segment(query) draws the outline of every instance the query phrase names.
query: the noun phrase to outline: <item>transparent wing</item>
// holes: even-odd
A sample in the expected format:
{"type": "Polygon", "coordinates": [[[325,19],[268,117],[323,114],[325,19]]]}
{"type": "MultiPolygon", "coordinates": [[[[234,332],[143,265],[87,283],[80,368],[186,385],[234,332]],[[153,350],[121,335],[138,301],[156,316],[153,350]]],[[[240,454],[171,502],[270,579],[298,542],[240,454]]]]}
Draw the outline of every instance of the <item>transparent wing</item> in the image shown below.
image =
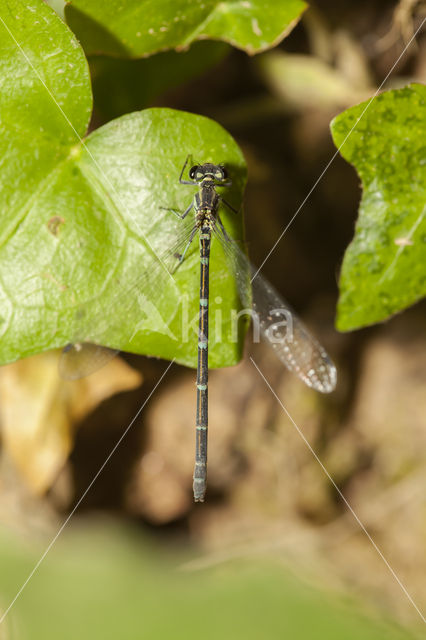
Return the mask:
{"type": "Polygon", "coordinates": [[[265,278],[259,274],[251,281],[256,272],[255,268],[235,241],[224,235],[220,228],[215,228],[215,234],[221,244],[237,283],[238,290],[241,301],[244,307],[253,310],[252,316],[255,339],[257,328],[259,333],[273,349],[278,357],[290,371],[294,372],[305,384],[323,393],[330,393],[336,386],[336,369],[325,350],[311,334],[288,304],[265,278]]]}
{"type": "Polygon", "coordinates": [[[155,300],[167,279],[171,278],[181,262],[181,258],[190,241],[195,235],[196,227],[182,221],[182,228],[179,232],[176,240],[167,250],[157,255],[157,259],[153,259],[152,265],[141,274],[130,274],[122,279],[127,285],[123,288],[119,289],[113,299],[114,306],[103,303],[101,297],[79,306],[76,310],[79,325],[74,340],[63,349],[59,364],[59,372],[62,378],[69,380],[77,379],[91,374],[108,363],[120,351],[98,345],[95,337],[109,334],[120,333],[122,329],[123,319],[137,317],[138,311],[141,310],[140,293],[147,299],[155,300]]]}
{"type": "Polygon", "coordinates": [[[120,352],[118,351],[87,342],[76,342],[70,343],[64,347],[59,362],[59,372],[62,378],[66,380],[74,380],[91,374],[104,366],[114,357],[120,352]]]}

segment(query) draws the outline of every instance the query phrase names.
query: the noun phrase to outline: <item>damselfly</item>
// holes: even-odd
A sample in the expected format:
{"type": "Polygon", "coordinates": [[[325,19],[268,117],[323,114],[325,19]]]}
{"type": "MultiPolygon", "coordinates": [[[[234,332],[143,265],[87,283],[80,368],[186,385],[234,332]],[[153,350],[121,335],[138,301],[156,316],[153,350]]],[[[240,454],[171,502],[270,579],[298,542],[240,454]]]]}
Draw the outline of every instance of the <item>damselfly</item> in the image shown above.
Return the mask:
{"type": "MultiPolygon", "coordinates": [[[[252,318],[262,336],[274,350],[278,358],[306,384],[320,392],[327,393],[334,389],[336,381],[336,369],[324,349],[308,331],[297,316],[271,285],[254,268],[243,251],[234,240],[229,237],[221,220],[219,209],[221,204],[238,213],[216,189],[220,187],[229,187],[231,183],[224,165],[210,163],[196,164],[189,169],[189,180],[183,178],[189,161],[188,156],[178,178],[181,184],[197,186],[198,190],[193,200],[183,213],[169,209],[183,221],[193,209],[194,221],[190,228],[186,226],[176,243],[158,256],[158,264],[138,280],[139,290],[149,289],[153,292],[159,290],[166,274],[170,276],[183,261],[197,232],[199,236],[200,262],[200,277],[197,374],[196,445],[193,489],[195,501],[203,501],[206,491],[207,469],[208,393],[209,295],[209,270],[210,250],[212,237],[216,238],[224,251],[230,270],[235,278],[241,303],[244,308],[252,310],[252,318]]],[[[83,312],[84,327],[79,334],[78,341],[65,347],[60,364],[61,375],[66,378],[78,378],[96,370],[115,355],[117,351],[86,342],[81,342],[81,335],[86,341],[95,332],[95,325],[100,319],[100,315],[83,312]]]]}

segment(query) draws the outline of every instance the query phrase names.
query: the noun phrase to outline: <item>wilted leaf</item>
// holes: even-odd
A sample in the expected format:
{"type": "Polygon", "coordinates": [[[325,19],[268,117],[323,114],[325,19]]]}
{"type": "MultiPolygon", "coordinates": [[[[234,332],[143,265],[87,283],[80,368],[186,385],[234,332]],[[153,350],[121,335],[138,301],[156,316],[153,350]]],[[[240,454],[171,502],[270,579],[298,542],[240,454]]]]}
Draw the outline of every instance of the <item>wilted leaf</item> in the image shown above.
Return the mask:
{"type": "Polygon", "coordinates": [[[75,423],[81,420],[105,399],[118,392],[133,389],[141,384],[141,376],[118,357],[106,368],[87,378],[71,383],[66,383],[58,377],[58,352],[50,352],[32,357],[0,368],[0,420],[1,438],[4,452],[11,457],[29,487],[37,494],[44,493],[50,486],[65,462],[72,447],[75,423]]]}
{"type": "Polygon", "coordinates": [[[257,63],[261,75],[275,93],[284,101],[285,105],[294,109],[321,109],[341,107],[360,99],[366,95],[366,91],[355,88],[341,73],[319,59],[312,56],[304,55],[288,54],[278,51],[274,51],[263,55],[258,58],[257,63]]]}

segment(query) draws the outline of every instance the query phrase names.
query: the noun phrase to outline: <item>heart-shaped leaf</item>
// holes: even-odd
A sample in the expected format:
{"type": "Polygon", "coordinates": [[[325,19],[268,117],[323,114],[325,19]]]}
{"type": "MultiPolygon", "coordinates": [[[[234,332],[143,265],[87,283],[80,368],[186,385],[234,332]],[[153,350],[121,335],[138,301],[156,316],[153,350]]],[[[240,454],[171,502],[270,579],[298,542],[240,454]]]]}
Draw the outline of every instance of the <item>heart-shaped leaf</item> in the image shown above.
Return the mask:
{"type": "Polygon", "coordinates": [[[232,0],[195,2],[191,0],[129,0],[125,2],[94,0],[74,0],[65,7],[66,20],[78,37],[87,54],[102,53],[127,57],[141,57],[169,49],[185,49],[194,41],[204,39],[222,40],[253,55],[274,46],[292,30],[306,6],[302,0],[232,0]]]}
{"type": "Polygon", "coordinates": [[[337,327],[343,331],[354,329],[381,321],[421,299],[426,292],[426,87],[418,83],[404,88],[383,93],[372,100],[348,109],[333,120],[331,127],[334,141],[344,158],[355,166],[363,184],[363,194],[354,238],[346,252],[341,272],[337,322],[337,327]]]}
{"type": "MultiPolygon", "coordinates": [[[[199,272],[196,242],[173,279],[167,275],[150,280],[147,274],[160,274],[156,254],[164,255],[181,232],[181,221],[159,207],[185,208],[194,196],[190,187],[178,184],[179,172],[188,153],[200,161],[225,162],[235,183],[226,197],[238,208],[245,179],[245,165],[240,149],[226,131],[210,119],[168,109],[154,109],[127,115],[99,129],[82,141],[90,115],[91,97],[87,65],[81,49],[64,23],[40,0],[12,1],[0,10],[0,60],[3,89],[0,95],[1,213],[0,277],[1,331],[0,361],[5,363],[30,354],[65,345],[71,338],[88,339],[108,346],[177,360],[194,367],[196,363],[196,338],[193,329],[198,307],[199,272]]],[[[237,306],[235,285],[219,246],[212,248],[211,366],[233,365],[240,358],[241,342],[233,339],[232,309],[237,306]]],[[[243,236],[241,215],[223,213],[225,227],[238,240],[243,236]]]]}

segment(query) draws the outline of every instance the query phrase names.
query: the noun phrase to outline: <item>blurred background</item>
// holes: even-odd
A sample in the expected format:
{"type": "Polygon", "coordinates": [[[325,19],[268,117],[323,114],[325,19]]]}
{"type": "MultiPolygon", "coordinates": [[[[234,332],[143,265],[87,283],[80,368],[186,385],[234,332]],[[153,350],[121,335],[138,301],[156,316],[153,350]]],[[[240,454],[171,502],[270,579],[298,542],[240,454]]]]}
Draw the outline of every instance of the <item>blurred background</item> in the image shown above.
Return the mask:
{"type": "MultiPolygon", "coordinates": [[[[89,378],[68,384],[57,377],[57,353],[47,353],[0,369],[0,612],[4,612],[62,525],[68,523],[0,627],[0,638],[98,638],[239,637],[356,638],[420,638],[426,606],[426,539],[425,466],[426,434],[425,303],[419,304],[383,324],[349,334],[339,334],[334,328],[340,263],[353,234],[362,187],[354,169],[338,155],[315,184],[335,152],[329,129],[330,120],[344,109],[372,96],[425,16],[425,5],[414,0],[324,1],[314,2],[289,36],[275,49],[252,58],[221,43],[199,42],[186,53],[164,53],[148,59],[131,61],[94,57],[90,61],[95,101],[93,129],[122,114],[152,106],[167,106],[209,116],[224,126],[242,147],[250,170],[244,205],[248,246],[252,262],[261,264],[287,225],[288,229],[261,270],[304,319],[329,352],[338,367],[338,387],[331,396],[319,396],[290,375],[263,345],[246,345],[292,419],[286,414],[247,357],[236,367],[210,372],[209,484],[206,504],[192,504],[195,395],[195,372],[174,364],[157,389],[153,389],[169,363],[130,355],[116,360],[89,378]],[[298,430],[302,433],[355,512],[350,512],[298,430]],[[98,472],[142,404],[150,399],[98,476],[98,472]],[[316,183],[294,221],[289,222],[316,183]]],[[[423,31],[410,46],[383,88],[388,89],[426,80],[426,39],[423,31]]]]}

